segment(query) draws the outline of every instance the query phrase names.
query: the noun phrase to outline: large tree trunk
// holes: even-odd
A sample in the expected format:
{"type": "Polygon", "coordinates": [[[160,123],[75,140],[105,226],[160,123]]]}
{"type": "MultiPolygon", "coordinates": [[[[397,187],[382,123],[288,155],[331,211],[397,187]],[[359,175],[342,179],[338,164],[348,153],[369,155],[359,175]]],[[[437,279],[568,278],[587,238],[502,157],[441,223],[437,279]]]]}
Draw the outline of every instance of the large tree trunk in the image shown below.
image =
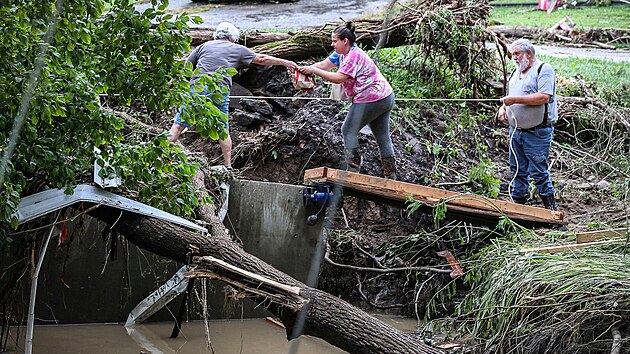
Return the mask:
{"type": "MultiPolygon", "coordinates": [[[[336,25],[328,25],[321,29],[306,30],[295,33],[271,33],[255,31],[243,33],[241,40],[242,44],[251,48],[258,53],[271,55],[291,60],[301,60],[328,54],[333,49],[330,45],[332,31],[336,25]]],[[[391,22],[387,32],[384,36],[384,47],[390,47],[399,46],[406,43],[408,35],[414,28],[415,20],[406,15],[394,18],[391,22]]],[[[370,49],[375,47],[379,40],[382,29],[382,20],[371,20],[355,19],[357,42],[364,47],[370,49]]],[[[205,29],[193,29],[189,30],[192,38],[192,45],[195,46],[212,39],[213,31],[205,29]]]]}
{"type": "Polygon", "coordinates": [[[582,46],[589,45],[595,47],[600,47],[610,49],[615,49],[608,44],[613,42],[630,44],[630,30],[624,29],[602,29],[596,28],[588,29],[583,31],[579,30],[570,31],[560,30],[551,30],[539,27],[513,26],[489,26],[487,30],[503,37],[512,38],[527,38],[536,40],[543,39],[562,42],[565,44],[571,44],[577,46],[582,46]]]}
{"type": "MultiPolygon", "coordinates": [[[[272,33],[256,31],[247,32],[243,34],[242,43],[259,53],[271,55],[291,60],[303,60],[311,58],[324,56],[331,52],[330,37],[332,31],[338,23],[318,29],[306,30],[295,33],[272,33]]],[[[566,45],[599,47],[611,49],[610,42],[630,44],[630,29],[609,29],[593,28],[585,30],[574,30],[570,32],[563,30],[551,30],[539,27],[513,26],[489,26],[488,31],[505,38],[528,38],[536,40],[542,39],[561,42],[566,45]]],[[[354,19],[356,27],[357,41],[363,48],[372,49],[382,40],[381,47],[394,47],[407,44],[418,23],[423,20],[422,10],[414,10],[408,9],[389,20],[385,29],[381,20],[354,19]]],[[[444,6],[454,12],[460,24],[467,24],[476,19],[462,16],[464,7],[462,2],[455,1],[444,6]]],[[[212,38],[213,31],[205,29],[194,29],[190,31],[193,45],[198,45],[212,38]]]]}
{"type": "MultiPolygon", "coordinates": [[[[291,60],[302,60],[311,58],[324,56],[332,52],[331,39],[332,30],[339,24],[331,26],[329,25],[320,29],[308,30],[302,31],[286,39],[265,44],[254,46],[252,49],[258,53],[271,55],[291,60]]],[[[386,32],[383,32],[381,20],[355,20],[357,43],[368,50],[374,48],[379,41],[381,33],[384,33],[385,38],[383,47],[393,47],[402,45],[408,43],[408,37],[415,27],[409,24],[416,22],[415,18],[410,20],[409,16],[399,16],[392,20],[386,32]]]]}
{"type": "MultiPolygon", "coordinates": [[[[289,38],[292,34],[286,33],[267,32],[253,31],[249,31],[242,34],[239,42],[248,47],[253,47],[259,45],[282,40],[289,38]]],[[[191,45],[196,46],[213,39],[214,30],[195,28],[191,28],[189,34],[192,39],[191,45]]]]}
{"type": "MultiPolygon", "coordinates": [[[[307,316],[302,334],[318,337],[337,347],[352,353],[442,353],[418,341],[413,337],[398,330],[367,314],[336,297],[305,285],[246,252],[230,239],[225,232],[220,231],[218,224],[211,227],[217,234],[212,233],[208,237],[167,222],[126,212],[116,223],[119,213],[105,207],[101,207],[90,214],[95,217],[115,226],[116,230],[134,244],[144,249],[179,262],[186,263],[194,255],[211,256],[245,270],[287,285],[299,287],[301,296],[309,300],[309,304],[304,308],[307,316]]],[[[287,336],[290,340],[298,313],[278,304],[269,305],[269,298],[253,297],[254,301],[265,304],[267,308],[280,318],[287,329],[287,336]]]]}

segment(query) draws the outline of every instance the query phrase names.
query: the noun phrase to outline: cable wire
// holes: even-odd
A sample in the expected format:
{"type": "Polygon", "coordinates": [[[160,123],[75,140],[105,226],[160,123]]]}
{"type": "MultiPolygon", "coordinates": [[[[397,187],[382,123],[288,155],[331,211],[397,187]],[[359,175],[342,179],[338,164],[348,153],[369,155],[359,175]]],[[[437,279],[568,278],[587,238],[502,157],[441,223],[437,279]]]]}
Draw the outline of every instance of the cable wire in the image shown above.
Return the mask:
{"type": "MultiPolygon", "coordinates": [[[[515,160],[516,168],[516,169],[513,176],[508,185],[508,193],[511,201],[514,202],[513,196],[512,193],[512,187],[515,180],[518,174],[519,170],[519,163],[518,158],[516,154],[512,145],[513,143],[513,139],[518,127],[518,123],[516,118],[514,118],[514,124],[515,124],[511,134],[509,135],[508,144],[509,150],[509,154],[513,155],[515,160]]],[[[507,106],[506,108],[506,116],[507,114],[507,106]]]]}
{"type": "MultiPolygon", "coordinates": [[[[395,98],[395,101],[426,101],[467,102],[497,102],[501,100],[498,98],[480,99],[460,98],[395,98]]],[[[234,95],[229,98],[240,99],[264,99],[287,100],[333,100],[328,97],[310,97],[288,96],[238,96],[234,95]]]]}
{"type": "Polygon", "coordinates": [[[39,78],[44,62],[47,53],[54,34],[61,11],[63,7],[63,0],[57,0],[55,10],[49,22],[49,26],[44,36],[36,58],[34,68],[29,77],[29,79],[22,95],[22,99],[18,113],[15,119],[9,144],[3,155],[0,165],[0,192],[3,192],[4,181],[8,168],[9,162],[12,157],[18,142],[20,133],[33,96],[33,92],[39,78]]]}

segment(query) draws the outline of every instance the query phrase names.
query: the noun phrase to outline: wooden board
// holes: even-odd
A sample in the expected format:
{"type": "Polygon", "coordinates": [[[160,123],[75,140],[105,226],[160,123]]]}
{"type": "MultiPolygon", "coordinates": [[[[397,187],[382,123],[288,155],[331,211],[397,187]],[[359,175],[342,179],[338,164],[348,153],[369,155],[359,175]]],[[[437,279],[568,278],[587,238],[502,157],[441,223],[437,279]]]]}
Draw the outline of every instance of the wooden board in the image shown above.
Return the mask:
{"type": "Polygon", "coordinates": [[[504,214],[514,220],[523,220],[531,223],[552,224],[566,224],[563,212],[492,199],[472,194],[460,193],[419,185],[334,169],[325,166],[305,171],[303,183],[308,184],[315,182],[327,182],[342,185],[344,188],[397,201],[405,201],[409,195],[417,200],[433,206],[445,202],[448,209],[473,216],[490,216],[498,218],[504,214]]]}
{"type": "Polygon", "coordinates": [[[588,232],[576,233],[576,241],[578,244],[583,243],[593,242],[601,239],[608,238],[613,238],[622,237],[630,233],[630,229],[620,228],[621,229],[604,230],[590,231],[588,232]]]}
{"type": "Polygon", "coordinates": [[[538,248],[526,249],[521,249],[518,253],[522,255],[524,254],[539,253],[553,253],[569,251],[598,246],[600,246],[620,243],[627,242],[622,239],[614,239],[612,240],[606,240],[594,242],[585,243],[577,244],[571,244],[552,246],[538,248]]]}

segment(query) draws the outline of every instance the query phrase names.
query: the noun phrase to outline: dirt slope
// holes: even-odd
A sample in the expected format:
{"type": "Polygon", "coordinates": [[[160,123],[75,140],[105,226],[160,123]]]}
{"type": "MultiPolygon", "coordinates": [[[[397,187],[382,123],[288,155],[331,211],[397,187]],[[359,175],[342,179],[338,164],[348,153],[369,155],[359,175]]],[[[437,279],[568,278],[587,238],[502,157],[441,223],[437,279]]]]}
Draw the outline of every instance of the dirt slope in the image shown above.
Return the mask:
{"type": "MultiPolygon", "coordinates": [[[[233,162],[239,178],[301,185],[304,170],[324,166],[343,168],[341,126],[349,105],[328,100],[268,100],[233,101],[230,115],[231,135],[234,143],[233,162]],[[238,122],[250,123],[253,119],[241,119],[249,115],[258,117],[255,124],[244,126],[238,122]]],[[[447,125],[458,119],[454,113],[427,106],[418,111],[416,130],[402,129],[397,117],[393,118],[392,136],[397,157],[399,180],[424,185],[443,183],[440,188],[463,192],[466,184],[458,183],[479,161],[475,146],[480,140],[497,169],[496,174],[501,179],[502,193],[498,198],[507,200],[506,187],[509,182],[507,156],[507,129],[490,119],[460,131],[459,135],[443,141],[447,125]],[[449,141],[456,142],[449,165],[440,165],[426,146],[427,141],[440,143],[449,148],[449,141]],[[439,180],[434,176],[437,169],[440,174],[439,180]]],[[[333,228],[341,233],[348,232],[351,236],[335,240],[331,247],[337,260],[373,266],[372,255],[383,254],[384,247],[391,247],[402,253],[414,254],[408,259],[393,257],[386,266],[427,266],[444,264],[445,260],[435,254],[447,247],[457,255],[470,254],[479,240],[463,242],[461,237],[449,237],[439,242],[422,238],[427,232],[436,233],[431,215],[416,213],[410,217],[404,209],[346,196],[343,202],[343,213],[337,213],[333,228]]],[[[409,315],[413,315],[415,299],[424,304],[423,294],[419,298],[414,286],[432,276],[428,273],[420,279],[409,278],[406,272],[372,277],[368,274],[358,274],[326,265],[320,279],[320,289],[351,299],[362,299],[377,308],[385,308],[409,315]]],[[[587,169],[574,168],[556,149],[552,149],[552,177],[559,182],[559,207],[566,212],[570,228],[578,232],[595,218],[609,219],[625,213],[623,206],[610,198],[610,191],[594,188],[580,189],[575,186],[597,183],[587,169]]],[[[271,97],[327,97],[322,84],[313,92],[298,92],[294,90],[284,68],[252,67],[234,80],[246,88],[236,95],[246,93],[271,97]]],[[[377,144],[368,130],[359,136],[364,162],[361,173],[382,177],[377,144]]],[[[182,135],[182,141],[190,150],[203,152],[214,164],[223,164],[218,142],[201,138],[193,132],[182,135]]],[[[425,284],[426,297],[433,294],[451,280],[446,276],[438,276],[425,284]]],[[[436,311],[447,313],[452,304],[446,303],[436,311]]],[[[530,204],[542,206],[537,196],[530,204]]]]}

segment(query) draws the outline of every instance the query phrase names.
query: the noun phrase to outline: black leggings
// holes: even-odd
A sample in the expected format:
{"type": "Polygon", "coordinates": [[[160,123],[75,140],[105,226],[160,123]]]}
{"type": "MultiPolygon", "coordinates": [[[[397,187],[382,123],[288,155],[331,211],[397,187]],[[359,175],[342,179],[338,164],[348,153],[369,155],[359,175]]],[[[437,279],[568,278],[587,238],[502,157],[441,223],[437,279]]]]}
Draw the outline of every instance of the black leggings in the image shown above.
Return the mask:
{"type": "Polygon", "coordinates": [[[394,156],[394,152],[390,132],[389,121],[390,115],[394,102],[394,92],[388,96],[378,101],[367,103],[352,103],[352,104],[342,126],[342,132],[345,149],[353,149],[359,147],[358,136],[359,131],[366,125],[370,127],[379,147],[380,155],[383,158],[394,156]]]}

